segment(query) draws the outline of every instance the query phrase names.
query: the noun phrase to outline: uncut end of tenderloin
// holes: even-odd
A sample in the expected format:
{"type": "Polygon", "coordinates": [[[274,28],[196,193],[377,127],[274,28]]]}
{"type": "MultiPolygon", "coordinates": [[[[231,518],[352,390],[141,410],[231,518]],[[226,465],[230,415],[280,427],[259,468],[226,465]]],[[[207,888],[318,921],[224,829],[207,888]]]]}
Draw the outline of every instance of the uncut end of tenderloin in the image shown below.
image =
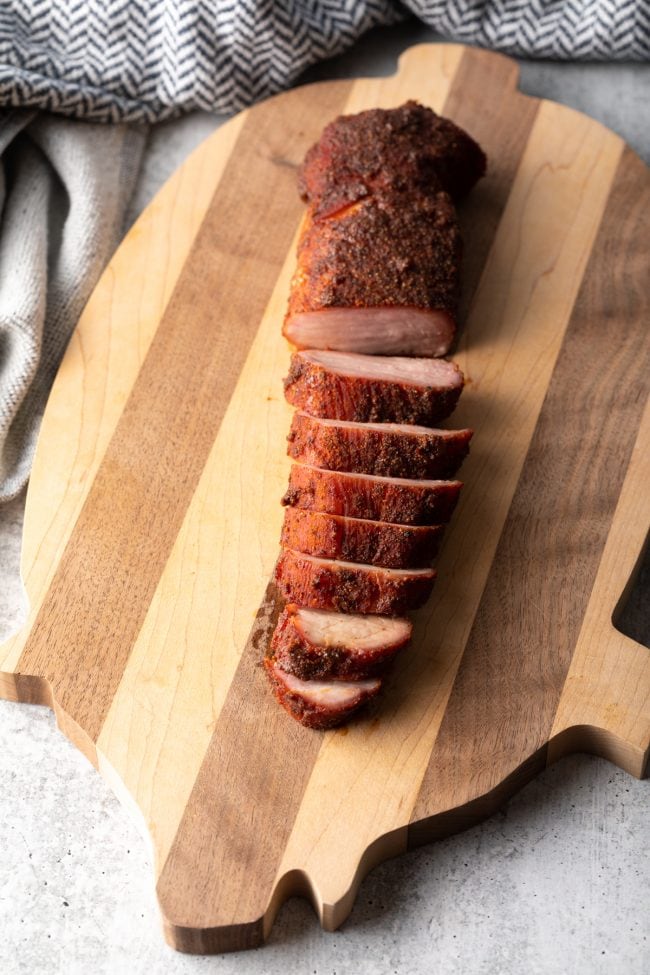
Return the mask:
{"type": "Polygon", "coordinates": [[[275,580],[285,601],[311,608],[337,611],[335,612],[398,616],[424,605],[431,593],[436,575],[434,569],[416,569],[404,570],[379,568],[375,566],[313,557],[288,549],[283,549],[275,569],[275,580]]]}
{"type": "Polygon", "coordinates": [[[430,566],[437,553],[444,529],[443,525],[433,526],[412,526],[361,519],[306,510],[295,507],[286,507],[281,538],[282,546],[313,556],[368,564],[388,568],[420,568],[430,566]]]}
{"type": "Polygon", "coordinates": [[[289,714],[306,727],[319,730],[327,730],[346,722],[379,693],[381,686],[380,679],[373,679],[350,682],[342,681],[305,681],[285,672],[269,658],[264,658],[264,665],[277,699],[289,714]]]}
{"type": "Polygon", "coordinates": [[[295,462],[291,467],[288,489],[282,499],[283,505],[307,510],[376,521],[412,525],[430,525],[445,524],[451,519],[463,484],[457,480],[437,480],[390,477],[333,471],[295,462]]]}
{"type": "Polygon", "coordinates": [[[269,655],[282,670],[304,680],[355,680],[381,677],[391,665],[397,653],[408,644],[412,633],[412,624],[408,619],[382,616],[337,613],[300,607],[295,604],[288,604],[279,619],[271,642],[269,655]]]}
{"type": "Polygon", "coordinates": [[[393,422],[430,426],[450,416],[456,406],[464,385],[463,374],[456,364],[443,359],[380,356],[311,349],[292,354],[289,372],[284,381],[285,397],[290,404],[302,411],[317,417],[362,422],[393,422]]]}
{"type": "Polygon", "coordinates": [[[371,109],[356,114],[339,116],[325,127],[319,140],[309,150],[299,171],[299,190],[303,198],[311,204],[318,215],[326,216],[373,192],[389,189],[426,189],[439,182],[456,200],[465,195],[486,172],[486,157],[479,145],[459,126],[412,99],[395,109],[371,109]]]}

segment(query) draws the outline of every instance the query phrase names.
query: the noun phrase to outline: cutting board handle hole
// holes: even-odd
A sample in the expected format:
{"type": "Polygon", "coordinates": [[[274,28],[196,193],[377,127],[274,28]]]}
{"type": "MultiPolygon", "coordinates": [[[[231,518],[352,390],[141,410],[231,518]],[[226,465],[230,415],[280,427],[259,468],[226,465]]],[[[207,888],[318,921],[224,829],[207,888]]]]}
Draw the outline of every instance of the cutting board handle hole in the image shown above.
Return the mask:
{"type": "Polygon", "coordinates": [[[650,620],[647,613],[642,612],[643,607],[650,605],[650,532],[648,532],[635,566],[616,606],[612,615],[612,622],[615,628],[624,635],[650,649],[650,620]]]}

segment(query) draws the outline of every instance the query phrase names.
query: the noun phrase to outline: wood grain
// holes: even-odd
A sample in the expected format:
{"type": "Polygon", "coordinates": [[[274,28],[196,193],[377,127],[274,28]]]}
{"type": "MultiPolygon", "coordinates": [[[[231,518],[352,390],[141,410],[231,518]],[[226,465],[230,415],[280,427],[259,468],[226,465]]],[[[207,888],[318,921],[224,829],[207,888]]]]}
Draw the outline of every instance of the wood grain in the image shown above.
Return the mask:
{"type": "MultiPolygon", "coordinates": [[[[280,222],[293,181],[290,170],[258,150],[260,146],[272,148],[285,111],[277,104],[267,106],[263,121],[250,114],[236,141],[257,165],[242,173],[235,158],[229,161],[108,446],[17,665],[20,672],[45,676],[64,712],[96,740],[180,526],[254,336],[264,307],[263,298],[274,282],[292,237],[291,223],[280,222]],[[275,240],[245,233],[266,201],[275,240]],[[206,293],[228,295],[228,302],[215,321],[214,305],[202,299],[206,293]],[[261,288],[256,299],[242,285],[255,273],[261,288]],[[73,600],[77,608],[72,616],[68,610],[73,600]]],[[[294,221],[300,216],[299,204],[294,198],[294,221]]]]}
{"type": "Polygon", "coordinates": [[[420,841],[462,828],[490,811],[547,761],[575,748],[589,748],[642,775],[650,741],[648,652],[615,630],[610,620],[640,553],[648,526],[650,414],[646,411],[648,288],[643,218],[649,187],[648,172],[617,137],[583,115],[515,92],[517,67],[506,58],[451,44],[409,50],[395,77],[312,85],[277,97],[233,120],[196,152],[139,219],[104,275],[71,342],[48,405],[29,494],[22,569],[31,603],[27,625],[0,650],[0,692],[4,698],[50,702],[62,729],[95,763],[150,836],[166,938],[181,951],[210,952],[254,946],[267,936],[280,903],[294,892],[310,898],[325,928],[337,927],[350,911],[359,882],[374,863],[420,841]],[[475,427],[462,498],[442,547],[436,592],[416,620],[416,636],[380,700],[358,724],[326,734],[304,730],[276,707],[258,666],[280,605],[270,578],[277,553],[288,465],[283,446],[291,414],[280,393],[289,355],[280,335],[302,209],[295,191],[295,167],[324,125],[340,112],[398,105],[412,96],[454,118],[486,146],[491,172],[463,206],[466,320],[455,357],[470,379],[453,423],[475,427]]]}
{"type": "MultiPolygon", "coordinates": [[[[71,339],[56,379],[41,428],[40,440],[57,444],[56,450],[36,450],[27,497],[20,573],[30,595],[30,612],[25,626],[0,649],[0,676],[3,697],[18,699],[13,675],[24,644],[106,449],[183,265],[246,116],[244,112],[223,126],[213,152],[196,151],[167,183],[127,235],[98,284],[71,339]],[[97,321],[109,322],[110,328],[97,328],[97,321]]],[[[49,691],[42,686],[43,700],[49,701],[49,691]]]]}
{"type": "Polygon", "coordinates": [[[273,443],[284,443],[291,413],[277,387],[286,366],[286,351],[277,340],[277,323],[282,319],[293,262],[287,259],[264,315],[250,352],[126,667],[99,738],[100,762],[108,761],[146,813],[152,833],[157,871],[164,864],[235,674],[275,562],[283,512],[278,502],[287,482],[289,463],[283,451],[274,450],[273,443]],[[235,465],[237,477],[223,477],[235,465]]]}
{"type": "Polygon", "coordinates": [[[594,504],[602,521],[611,517],[601,556],[554,720],[548,752],[549,762],[573,750],[601,753],[640,778],[647,767],[650,742],[650,652],[614,628],[616,611],[641,559],[650,523],[650,404],[647,399],[650,385],[650,344],[648,340],[648,295],[650,288],[650,272],[644,251],[647,239],[644,215],[650,206],[650,184],[644,164],[627,148],[621,159],[601,229],[575,310],[583,336],[588,333],[591,347],[594,317],[599,321],[598,334],[603,352],[604,370],[608,377],[607,392],[602,392],[602,380],[584,395],[582,410],[592,408],[591,423],[598,416],[603,418],[597,434],[609,447],[603,483],[594,487],[594,504]],[[623,482],[617,497],[608,481],[623,482]],[[633,337],[639,333],[646,338],[640,348],[633,337]],[[594,397],[607,397],[605,402],[595,403],[594,397]]]}
{"type": "MultiPolygon", "coordinates": [[[[431,810],[459,809],[494,790],[525,763],[530,775],[546,763],[546,747],[628,465],[648,390],[648,365],[635,343],[620,343],[622,312],[616,301],[617,285],[612,279],[612,249],[630,250],[627,234],[638,234],[639,220],[618,221],[619,235],[611,235],[612,216],[629,209],[620,185],[626,167],[623,158],[613,181],[608,202],[526,457],[461,664],[413,815],[415,821],[431,816],[431,810]],[[603,292],[610,296],[609,309],[600,313],[603,292]],[[540,484],[552,486],[553,490],[540,491],[540,484]],[[533,712],[529,706],[532,699],[538,702],[533,712]]],[[[427,837],[427,824],[420,822],[413,834],[421,840],[427,837]]]]}
{"type": "MultiPolygon", "coordinates": [[[[433,597],[418,615],[414,638],[370,735],[364,722],[351,726],[345,739],[335,737],[318,757],[282,867],[288,871],[303,867],[311,878],[315,905],[326,927],[336,927],[347,913],[360,878],[376,858],[384,858],[407,846],[406,816],[431,799],[424,776],[485,582],[491,572],[494,553],[563,336],[557,321],[564,323],[607,196],[606,173],[612,178],[622,145],[611,146],[586,120],[577,117],[572,140],[557,125],[555,106],[542,105],[535,118],[466,326],[456,358],[471,381],[453,418],[455,424],[474,426],[476,442],[462,470],[466,486],[439,559],[439,577],[433,597]],[[599,166],[604,182],[579,196],[561,192],[569,170],[580,185],[594,164],[599,166]],[[526,253],[515,251],[522,222],[545,224],[548,232],[530,239],[526,253]],[[505,291],[500,268],[509,267],[512,293],[505,291]],[[368,795],[372,796],[373,817],[363,814],[368,795]],[[500,346],[498,367],[494,358],[495,343],[500,346]],[[350,799],[341,806],[341,791],[350,799]]],[[[436,790],[432,806],[449,804],[449,792],[436,790]]]]}
{"type": "Polygon", "coordinates": [[[459,314],[462,323],[466,319],[511,190],[513,179],[518,168],[537,114],[539,103],[537,99],[524,97],[516,92],[518,67],[511,59],[475,49],[464,50],[442,112],[468,130],[483,148],[489,161],[487,173],[459,207],[459,216],[464,244],[462,290],[459,314]],[[489,89],[490,97],[485,99],[484,88],[489,89]]]}

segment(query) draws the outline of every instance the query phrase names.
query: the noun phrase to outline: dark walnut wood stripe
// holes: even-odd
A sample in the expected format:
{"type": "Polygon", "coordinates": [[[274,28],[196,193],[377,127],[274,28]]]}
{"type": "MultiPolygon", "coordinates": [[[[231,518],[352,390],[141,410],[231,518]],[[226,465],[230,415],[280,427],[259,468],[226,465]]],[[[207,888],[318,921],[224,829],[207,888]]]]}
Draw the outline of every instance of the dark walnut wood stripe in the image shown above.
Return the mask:
{"type": "Polygon", "coordinates": [[[524,151],[538,111],[539,101],[515,91],[518,74],[517,64],[508,58],[475,49],[465,49],[442,113],[450,117],[469,132],[486,151],[488,162],[487,174],[459,206],[459,216],[464,244],[462,290],[459,317],[461,328],[470,307],[511,190],[512,183],[524,151]],[[491,95],[485,97],[487,89],[491,95]]]}
{"type": "Polygon", "coordinates": [[[462,828],[496,808],[501,801],[544,765],[547,742],[637,433],[650,382],[649,344],[638,344],[650,317],[648,290],[643,288],[647,213],[650,206],[650,181],[641,161],[628,149],[621,160],[489,576],[412,817],[408,841],[413,845],[462,828]]]}
{"type": "Polygon", "coordinates": [[[295,189],[295,165],[323,121],[337,112],[348,94],[349,82],[322,91],[318,113],[310,96],[299,90],[250,112],[178,281],[17,666],[19,672],[46,677],[51,682],[57,703],[96,741],[209,452],[303,211],[295,189]]]}
{"type": "Polygon", "coordinates": [[[261,660],[276,623],[281,604],[275,585],[271,583],[231,686],[185,812],[158,883],[157,892],[169,941],[178,949],[194,953],[211,953],[253,947],[263,941],[263,917],[270,899],[277,870],[324,735],[302,727],[281,709],[271,694],[261,660]]]}

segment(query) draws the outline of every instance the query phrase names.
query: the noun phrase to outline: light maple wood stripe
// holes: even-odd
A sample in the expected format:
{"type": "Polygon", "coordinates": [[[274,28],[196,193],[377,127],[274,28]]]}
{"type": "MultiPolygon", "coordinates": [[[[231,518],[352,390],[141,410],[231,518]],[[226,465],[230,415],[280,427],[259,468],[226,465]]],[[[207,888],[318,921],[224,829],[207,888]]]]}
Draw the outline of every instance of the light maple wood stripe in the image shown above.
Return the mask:
{"type": "Polygon", "coordinates": [[[433,56],[431,45],[416,45],[401,54],[395,76],[358,79],[354,83],[343,112],[351,114],[371,108],[395,108],[412,98],[440,112],[459,69],[466,47],[449,44],[436,49],[433,56]]]}
{"type": "Polygon", "coordinates": [[[125,238],[100,279],[72,337],[56,379],[43,421],[28,490],[21,558],[21,574],[29,599],[29,618],[15,637],[0,648],[0,677],[3,697],[16,697],[13,674],[27,638],[66,545],[158,325],[246,116],[242,113],[225,124],[209,142],[212,151],[196,150],[170,179],[125,238]],[[58,445],[56,450],[41,449],[40,443],[58,445]]]}
{"type": "MultiPolygon", "coordinates": [[[[293,234],[289,196],[294,183],[293,170],[279,154],[284,108],[275,101],[266,104],[263,115],[253,110],[242,125],[237,142],[239,153],[250,160],[244,173],[237,158],[228,163],[109,444],[18,663],[18,670],[48,678],[60,708],[81,726],[92,743],[98,735],[204,465],[293,234]],[[246,231],[265,212],[270,230],[263,238],[246,231]],[[245,284],[254,274],[258,289],[252,294],[245,284]],[[205,292],[214,294],[214,303],[205,302],[205,292]]],[[[296,200],[293,220],[297,221],[301,206],[296,200]]],[[[296,107],[302,96],[293,94],[296,107]]]]}
{"type": "MultiPolygon", "coordinates": [[[[410,837],[413,844],[463,827],[475,817],[488,812],[514,787],[544,765],[554,717],[630,459],[650,383],[650,355],[642,355],[636,343],[621,342],[622,330],[644,320],[648,304],[646,297],[634,299],[635,268],[623,273],[611,258],[612,253],[637,255],[645,229],[638,180],[627,180],[631,154],[624,155],[616,172],[599,229],[501,537],[414,811],[410,837]],[[530,552],[522,573],[523,553],[530,552]]],[[[647,528],[637,523],[636,557],[647,528]]],[[[634,520],[627,520],[628,532],[633,532],[634,520]]]]}
{"type": "Polygon", "coordinates": [[[441,553],[436,589],[427,607],[419,613],[413,643],[400,662],[375,723],[351,725],[346,735],[333,734],[324,746],[309,783],[279,873],[300,868],[309,876],[324,926],[337,927],[350,909],[358,881],[373,861],[403,850],[408,839],[405,825],[414,806],[488,574],[584,270],[622,149],[622,141],[574,112],[571,132],[558,124],[563,108],[542,102],[523,154],[456,358],[470,380],[454,418],[455,426],[472,426],[476,430],[469,458],[463,468],[464,492],[441,553]],[[603,180],[597,184],[589,177],[597,166],[603,180]],[[528,229],[524,240],[519,230],[524,222],[528,229]]]}
{"type": "MultiPolygon", "coordinates": [[[[249,641],[231,683],[210,745],[187,806],[187,811],[159,880],[158,893],[171,942],[192,951],[220,950],[243,943],[258,943],[263,934],[263,921],[283,848],[282,839],[289,833],[304,787],[320,747],[321,736],[301,729],[277,708],[258,666],[265,647],[257,637],[249,641]],[[188,901],[187,880],[179,871],[189,848],[199,842],[203,849],[199,860],[207,867],[206,877],[200,867],[191,878],[194,909],[200,901],[205,910],[200,937],[183,916],[188,901]],[[255,826],[233,851],[228,823],[234,822],[235,801],[247,808],[254,805],[255,826]],[[250,722],[242,720],[242,712],[252,695],[263,695],[263,711],[250,722]],[[274,741],[273,753],[268,755],[269,766],[260,768],[259,755],[265,739],[274,741]],[[256,796],[272,789],[278,801],[260,809],[256,796]],[[224,864],[223,876],[216,878],[210,866],[214,863],[224,864]],[[216,820],[224,824],[218,832],[208,826],[216,820]],[[256,877],[255,890],[247,881],[252,872],[256,877]],[[228,776],[224,782],[223,763],[228,764],[228,776]],[[236,763],[228,757],[231,751],[237,755],[236,763]],[[209,897],[196,893],[210,890],[209,897]]],[[[279,399],[290,356],[287,345],[278,341],[278,329],[286,308],[290,278],[295,266],[295,251],[292,247],[258,336],[261,354],[255,359],[255,345],[251,353],[250,374],[242,378],[242,397],[249,396],[249,424],[261,427],[262,442],[270,446],[269,457],[273,461],[274,445],[284,444],[291,414],[284,404],[274,414],[278,422],[269,421],[267,408],[259,409],[266,398],[279,399]],[[250,406],[250,384],[258,382],[262,363],[267,367],[269,382],[250,406]],[[280,351],[279,361],[274,355],[274,348],[280,351]]],[[[399,68],[405,73],[396,87],[394,78],[357,81],[340,111],[356,111],[374,105],[389,107],[416,96],[441,110],[452,75],[450,66],[459,64],[460,48],[444,59],[440,70],[430,72],[424,92],[408,72],[419,70],[424,52],[416,49],[399,68]]],[[[274,561],[278,551],[282,511],[278,503],[275,517],[267,516],[258,540],[274,561]]],[[[306,144],[305,149],[337,112],[321,116],[314,105],[312,120],[318,126],[306,144]]],[[[226,682],[237,664],[240,641],[220,671],[226,682]]],[[[279,498],[286,485],[288,465],[283,461],[275,495],[279,498]]],[[[262,616],[274,618],[277,612],[272,590],[262,616]]],[[[230,550],[231,561],[244,558],[250,548],[245,545],[230,550]]],[[[259,507],[268,509],[269,483],[260,497],[259,507]]],[[[259,597],[241,602],[240,607],[258,607],[259,597]]],[[[268,578],[268,568],[249,588],[268,578]]],[[[184,801],[174,803],[172,808],[182,814],[184,801]]],[[[233,424],[233,433],[241,429],[241,419],[233,424]]],[[[127,708],[131,691],[123,696],[127,708]]],[[[177,762],[168,766],[177,773],[177,762]]],[[[201,742],[208,744],[203,732],[201,742]]]]}

